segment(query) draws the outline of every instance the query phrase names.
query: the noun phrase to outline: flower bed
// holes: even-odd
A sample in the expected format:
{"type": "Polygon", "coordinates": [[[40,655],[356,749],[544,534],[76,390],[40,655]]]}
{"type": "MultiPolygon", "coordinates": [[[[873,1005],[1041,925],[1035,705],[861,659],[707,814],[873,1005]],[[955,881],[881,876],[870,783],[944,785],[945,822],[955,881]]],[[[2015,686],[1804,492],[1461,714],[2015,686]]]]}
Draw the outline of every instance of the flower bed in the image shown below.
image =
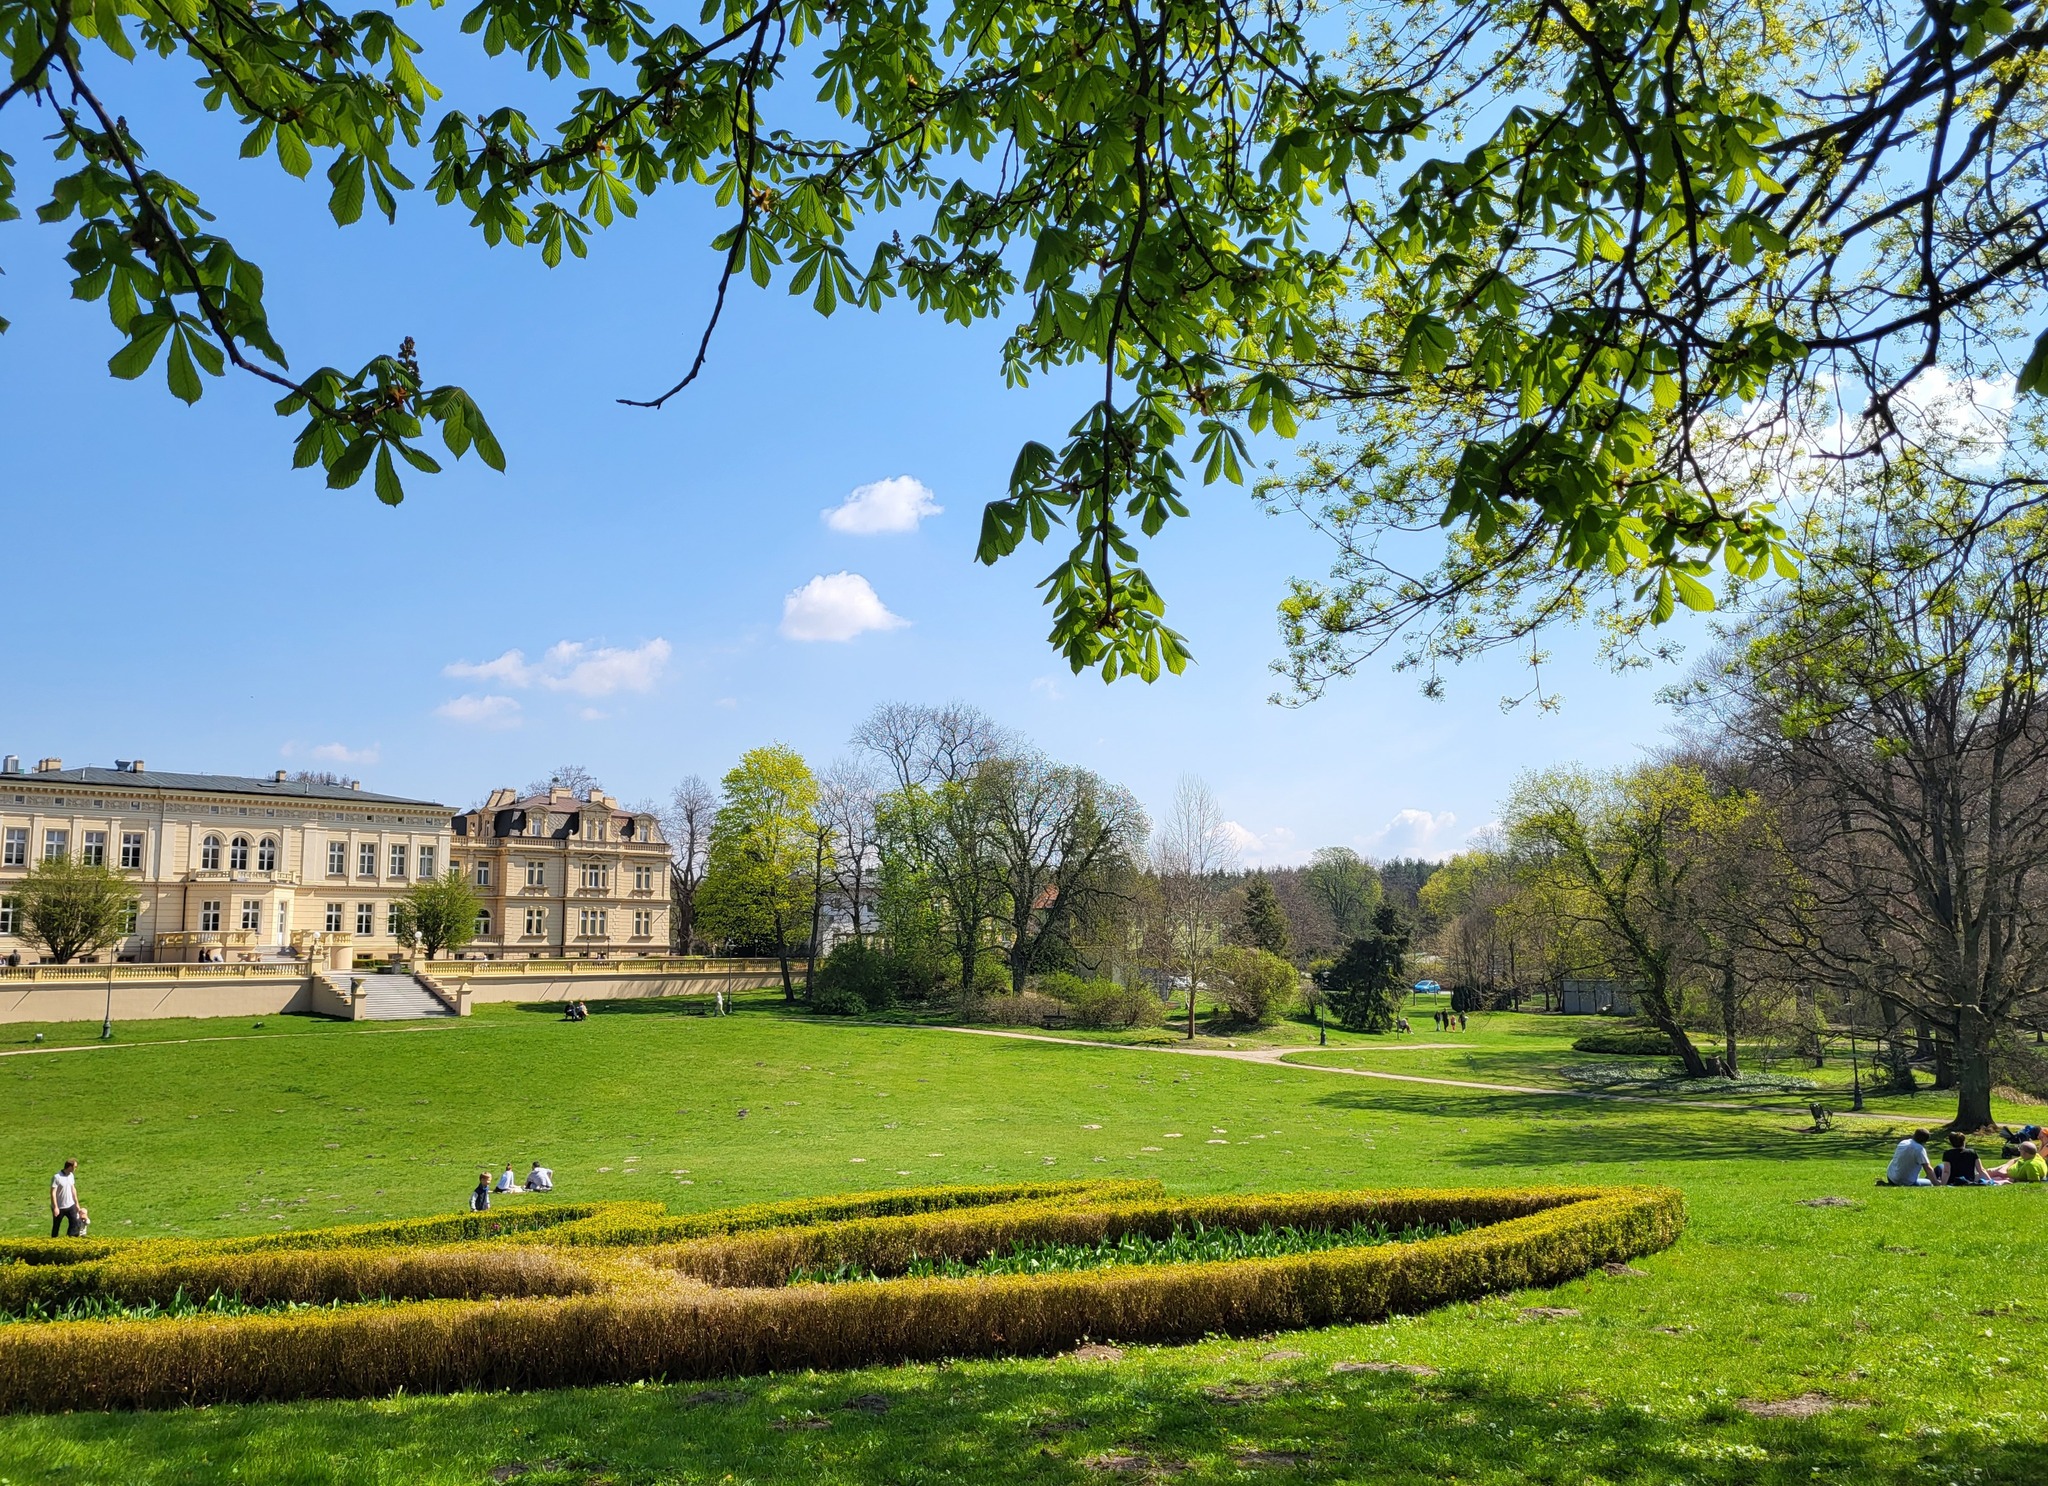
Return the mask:
{"type": "MultiPolygon", "coordinates": [[[[682,1243],[602,1242],[589,1232],[555,1247],[537,1247],[533,1232],[413,1248],[396,1239],[333,1246],[308,1233],[305,1247],[229,1255],[192,1243],[175,1255],[112,1254],[75,1264],[0,1266],[5,1280],[75,1271],[62,1297],[140,1300],[179,1269],[262,1259],[273,1299],[348,1299],[308,1283],[283,1295],[273,1281],[295,1263],[336,1290],[349,1277],[368,1301],[388,1279],[416,1298],[404,1303],[326,1305],[282,1314],[208,1314],[144,1320],[25,1321],[0,1327],[0,1410],[57,1410],[583,1384],[1062,1350],[1088,1337],[1150,1343],[1376,1319],[1504,1290],[1552,1284],[1668,1246],[1684,1226],[1683,1199],[1671,1188],[1336,1192],[1178,1200],[1132,1192],[1133,1182],[923,1190],[906,1213],[899,1192],[811,1203],[779,1226],[758,1226],[761,1208],[687,1217],[707,1235],[682,1243]],[[1134,1264],[1063,1273],[886,1278],[863,1284],[787,1283],[796,1269],[841,1263],[899,1276],[918,1258],[982,1259],[1021,1242],[1093,1243],[1206,1228],[1450,1227],[1466,1227],[1441,1237],[1225,1261],[1134,1264]],[[491,1288],[513,1282],[558,1287],[546,1293],[491,1288]]],[[[615,1234],[653,1223],[644,1208],[616,1215],[615,1234]]],[[[602,1210],[554,1226],[605,1223],[602,1210]]]]}

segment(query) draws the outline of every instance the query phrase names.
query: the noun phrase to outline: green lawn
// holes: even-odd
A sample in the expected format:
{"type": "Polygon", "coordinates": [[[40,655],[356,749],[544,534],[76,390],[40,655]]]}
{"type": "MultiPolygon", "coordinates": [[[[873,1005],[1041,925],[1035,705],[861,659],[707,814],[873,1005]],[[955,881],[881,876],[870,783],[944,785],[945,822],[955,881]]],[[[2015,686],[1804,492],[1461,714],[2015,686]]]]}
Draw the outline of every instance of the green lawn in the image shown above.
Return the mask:
{"type": "MultiPolygon", "coordinates": [[[[660,1198],[676,1209],[899,1183],[1143,1173],[1185,1192],[1375,1185],[1663,1180],[1686,1189],[1693,1221],[1677,1248],[1613,1275],[1376,1326],[1133,1350],[1120,1361],[1026,1360],[615,1389],[0,1420],[0,1483],[410,1483],[650,1486],[713,1483],[1206,1481],[2038,1482],[2048,1477],[2038,1386],[2048,1363],[2039,1275],[2048,1190],[1889,1192],[1871,1185],[1895,1134],[1880,1120],[1810,1136],[1788,1112],[1670,1107],[1397,1083],[1288,1066],[785,1017],[763,997],[722,1021],[652,1004],[604,1011],[578,1026],[543,1012],[491,1007],[465,1022],[365,1028],[291,1020],[128,1027],[113,1050],[0,1056],[0,1218],[11,1233],[39,1232],[48,1171],[75,1154],[98,1234],[227,1234],[457,1209],[481,1166],[545,1157],[565,1198],[660,1198]],[[1812,1417],[1759,1417],[1746,1408],[1805,1397],[1812,1417]],[[1381,1360],[1430,1371],[1331,1370],[1381,1360]]],[[[1452,1052],[1374,1051],[1361,1064],[1461,1076],[1523,1057],[1567,1059],[1564,1019],[1497,1017],[1452,1052]]],[[[49,1030],[48,1046],[94,1038],[94,1028],[49,1030]]]]}

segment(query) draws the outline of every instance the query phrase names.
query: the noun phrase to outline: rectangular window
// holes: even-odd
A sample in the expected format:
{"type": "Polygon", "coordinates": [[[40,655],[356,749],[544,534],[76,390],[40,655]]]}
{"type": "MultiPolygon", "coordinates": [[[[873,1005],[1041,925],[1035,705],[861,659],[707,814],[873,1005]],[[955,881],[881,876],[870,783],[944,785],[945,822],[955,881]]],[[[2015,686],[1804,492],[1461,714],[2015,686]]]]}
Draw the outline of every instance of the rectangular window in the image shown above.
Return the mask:
{"type": "Polygon", "coordinates": [[[69,852],[69,830],[46,829],[44,837],[44,861],[62,860],[67,857],[69,852]]]}
{"type": "Polygon", "coordinates": [[[393,844],[390,848],[390,867],[389,876],[395,879],[404,879],[407,875],[408,847],[404,844],[393,844]]]}
{"type": "Polygon", "coordinates": [[[358,858],[358,876],[367,879],[375,879],[377,875],[377,848],[375,842],[364,842],[359,845],[358,858]]]}
{"type": "Polygon", "coordinates": [[[417,860],[419,876],[423,879],[430,879],[436,876],[436,847],[429,845],[423,845],[418,848],[417,860]]]}
{"type": "Polygon", "coordinates": [[[525,866],[525,880],[528,887],[540,888],[546,885],[545,863],[541,861],[528,861],[525,866]]]}
{"type": "Polygon", "coordinates": [[[605,869],[601,864],[591,863],[585,865],[584,874],[584,885],[586,889],[602,889],[605,885],[605,869]]]}
{"type": "Polygon", "coordinates": [[[4,837],[4,844],[0,844],[0,866],[13,867],[22,867],[27,865],[28,833],[27,828],[7,828],[4,837]]]}
{"type": "Polygon", "coordinates": [[[327,933],[338,933],[342,931],[345,923],[345,905],[338,902],[326,903],[324,926],[327,933]]]}
{"type": "Polygon", "coordinates": [[[145,838],[142,832],[123,832],[121,839],[120,866],[126,870],[142,870],[145,838]]]}
{"type": "Polygon", "coordinates": [[[327,876],[341,878],[347,876],[347,843],[341,840],[329,840],[327,848],[327,876]]]}
{"type": "Polygon", "coordinates": [[[85,865],[102,867],[106,865],[107,832],[103,831],[89,830],[82,833],[82,860],[85,865]]]}
{"type": "Polygon", "coordinates": [[[199,929],[203,932],[219,932],[221,925],[221,900],[205,900],[200,904],[199,929]]]}
{"type": "Polygon", "coordinates": [[[259,931],[262,925],[261,906],[260,900],[251,899],[242,901],[240,920],[242,931],[259,931]]]}
{"type": "Polygon", "coordinates": [[[0,897],[0,936],[9,936],[14,933],[16,908],[15,901],[12,897],[0,897]]]}
{"type": "Polygon", "coordinates": [[[654,868],[650,865],[637,865],[634,870],[634,883],[636,891],[652,891],[654,887],[654,868]]]}
{"type": "Polygon", "coordinates": [[[122,911],[121,920],[121,931],[124,936],[134,935],[137,930],[141,905],[139,899],[130,899],[122,911]]]}
{"type": "Polygon", "coordinates": [[[386,921],[386,935],[396,939],[400,933],[400,906],[398,902],[394,901],[388,905],[386,921]]]}
{"type": "Polygon", "coordinates": [[[477,887],[489,887],[491,882],[491,871],[489,862],[479,860],[474,867],[474,882],[477,887]]]}
{"type": "Polygon", "coordinates": [[[358,903],[356,914],[356,934],[367,938],[374,933],[375,919],[375,905],[370,903],[358,903]]]}
{"type": "Polygon", "coordinates": [[[646,937],[652,934],[653,912],[646,910],[636,910],[634,914],[634,925],[633,932],[635,937],[646,937]]]}
{"type": "Polygon", "coordinates": [[[606,934],[606,911],[602,909],[592,909],[586,908],[581,910],[579,919],[581,936],[586,937],[598,937],[606,934]]]}
{"type": "Polygon", "coordinates": [[[525,910],[525,933],[529,936],[540,936],[546,933],[546,909],[530,907],[525,910]]]}

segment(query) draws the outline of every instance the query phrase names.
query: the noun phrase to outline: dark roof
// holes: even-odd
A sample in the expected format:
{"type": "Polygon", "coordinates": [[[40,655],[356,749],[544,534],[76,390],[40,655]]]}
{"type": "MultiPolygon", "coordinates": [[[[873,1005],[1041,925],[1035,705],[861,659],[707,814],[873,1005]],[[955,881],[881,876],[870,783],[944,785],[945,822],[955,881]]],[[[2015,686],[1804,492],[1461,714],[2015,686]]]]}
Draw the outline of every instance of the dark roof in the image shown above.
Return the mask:
{"type": "Polygon", "coordinates": [[[151,790],[169,792],[208,792],[279,798],[403,806],[444,813],[448,807],[435,802],[380,794],[339,785],[306,781],[145,770],[141,772],[99,767],[84,767],[53,771],[0,775],[0,788],[23,783],[71,785],[93,790],[151,790]]]}

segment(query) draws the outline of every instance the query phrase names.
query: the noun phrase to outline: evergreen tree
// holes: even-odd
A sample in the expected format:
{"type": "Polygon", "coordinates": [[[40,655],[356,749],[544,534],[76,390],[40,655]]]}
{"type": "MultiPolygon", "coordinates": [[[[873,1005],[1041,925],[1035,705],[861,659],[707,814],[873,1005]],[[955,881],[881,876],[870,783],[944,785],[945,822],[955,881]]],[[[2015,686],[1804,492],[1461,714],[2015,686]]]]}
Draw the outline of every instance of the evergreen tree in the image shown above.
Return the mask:
{"type": "Polygon", "coordinates": [[[1371,931],[1352,940],[1336,963],[1318,976],[1327,1001],[1342,1027],[1353,1031],[1384,1032],[1392,1029],[1397,1011],[1406,993],[1404,965],[1411,929],[1392,906],[1383,902],[1373,911],[1371,931]]]}
{"type": "Polygon", "coordinates": [[[1252,875],[1241,912],[1237,939],[1242,945],[1288,959],[1291,949],[1290,923],[1269,880],[1263,872],[1252,875]]]}

